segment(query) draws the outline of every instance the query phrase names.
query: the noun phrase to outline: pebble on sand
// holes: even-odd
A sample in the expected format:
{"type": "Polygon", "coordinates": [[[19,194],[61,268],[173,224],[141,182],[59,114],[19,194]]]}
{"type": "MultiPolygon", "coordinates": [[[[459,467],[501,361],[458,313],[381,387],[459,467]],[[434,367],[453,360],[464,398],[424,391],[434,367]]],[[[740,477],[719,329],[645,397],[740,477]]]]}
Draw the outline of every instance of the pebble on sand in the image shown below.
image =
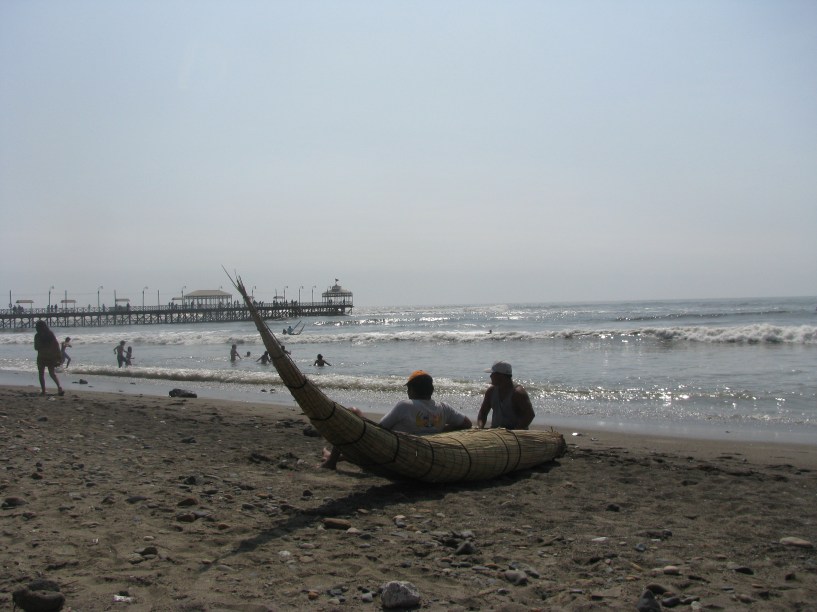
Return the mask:
{"type": "Polygon", "coordinates": [[[810,549],[814,548],[813,543],[807,540],[797,537],[783,537],[780,541],[781,545],[810,549]]]}

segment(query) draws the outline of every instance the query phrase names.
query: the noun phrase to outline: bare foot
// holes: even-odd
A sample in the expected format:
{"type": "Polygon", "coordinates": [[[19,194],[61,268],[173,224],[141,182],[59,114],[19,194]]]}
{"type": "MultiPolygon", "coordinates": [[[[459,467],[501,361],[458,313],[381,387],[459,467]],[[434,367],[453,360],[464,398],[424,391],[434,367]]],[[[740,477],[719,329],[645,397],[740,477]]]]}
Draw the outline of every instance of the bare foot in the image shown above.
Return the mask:
{"type": "Polygon", "coordinates": [[[334,449],[334,446],[332,450],[324,448],[322,453],[323,455],[323,460],[318,467],[325,469],[336,470],[338,461],[341,460],[340,456],[340,452],[334,449]]]}

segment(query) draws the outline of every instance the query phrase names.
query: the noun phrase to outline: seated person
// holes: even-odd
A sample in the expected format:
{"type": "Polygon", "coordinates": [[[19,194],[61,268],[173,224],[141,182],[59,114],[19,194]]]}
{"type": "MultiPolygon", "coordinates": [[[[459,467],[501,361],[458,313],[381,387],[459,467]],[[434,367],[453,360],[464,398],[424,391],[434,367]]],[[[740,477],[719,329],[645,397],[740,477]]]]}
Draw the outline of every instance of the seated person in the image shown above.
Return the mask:
{"type": "MultiPolygon", "coordinates": [[[[380,425],[387,429],[417,435],[423,435],[472,428],[472,423],[468,417],[445,403],[431,399],[434,389],[432,376],[421,370],[417,370],[411,374],[405,385],[409,399],[400,401],[380,420],[380,425]]],[[[331,449],[323,449],[324,461],[319,466],[328,469],[336,469],[337,462],[341,460],[341,452],[336,446],[331,449]]],[[[360,414],[357,408],[349,409],[360,414]]]]}
{"type": "Polygon", "coordinates": [[[512,377],[512,365],[503,361],[498,361],[486,372],[490,373],[491,384],[486,391],[477,418],[477,428],[485,428],[488,414],[491,413],[491,428],[500,428],[524,430],[528,429],[535,416],[530,397],[522,385],[515,384],[512,377]]]}

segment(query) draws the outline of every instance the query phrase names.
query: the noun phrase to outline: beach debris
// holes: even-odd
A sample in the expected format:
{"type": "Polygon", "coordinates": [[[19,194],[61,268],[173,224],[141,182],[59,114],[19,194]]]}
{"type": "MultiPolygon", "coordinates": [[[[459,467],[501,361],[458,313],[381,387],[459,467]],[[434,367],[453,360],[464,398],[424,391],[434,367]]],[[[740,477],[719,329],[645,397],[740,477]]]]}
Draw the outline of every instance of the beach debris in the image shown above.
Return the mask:
{"type": "Polygon", "coordinates": [[[169,396],[172,397],[193,398],[197,398],[197,394],[193,392],[177,388],[173,388],[169,393],[169,396]]]}
{"type": "Polygon", "coordinates": [[[383,608],[387,609],[402,608],[410,608],[419,605],[421,600],[420,594],[416,586],[409,582],[403,581],[391,581],[381,586],[381,599],[383,608]]]}
{"type": "Polygon", "coordinates": [[[814,544],[811,542],[802,538],[789,536],[781,538],[780,543],[785,546],[791,546],[801,548],[811,549],[814,548],[814,544]]]}
{"type": "Polygon", "coordinates": [[[133,597],[129,595],[128,591],[121,591],[121,592],[113,595],[113,602],[118,603],[132,603],[135,601],[133,597]]]}

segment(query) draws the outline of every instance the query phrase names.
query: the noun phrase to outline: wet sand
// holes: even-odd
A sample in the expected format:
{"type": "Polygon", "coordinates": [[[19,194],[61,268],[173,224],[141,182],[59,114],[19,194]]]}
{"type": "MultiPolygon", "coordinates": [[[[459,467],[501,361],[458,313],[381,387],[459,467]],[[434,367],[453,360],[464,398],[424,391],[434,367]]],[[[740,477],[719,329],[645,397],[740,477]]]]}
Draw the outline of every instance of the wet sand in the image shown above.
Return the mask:
{"type": "Polygon", "coordinates": [[[817,600],[817,447],[649,437],[583,431],[580,437],[565,431],[569,454],[555,462],[488,482],[438,486],[389,481],[342,462],[337,473],[318,468],[324,440],[313,436],[301,411],[286,406],[92,392],[69,386],[67,396],[41,398],[36,387],[0,387],[0,518],[2,522],[0,607],[11,609],[12,593],[41,577],[55,582],[69,610],[189,610],[382,609],[384,585],[396,580],[412,584],[423,609],[484,610],[632,610],[648,587],[665,608],[748,610],[816,610],[817,600]]]}

